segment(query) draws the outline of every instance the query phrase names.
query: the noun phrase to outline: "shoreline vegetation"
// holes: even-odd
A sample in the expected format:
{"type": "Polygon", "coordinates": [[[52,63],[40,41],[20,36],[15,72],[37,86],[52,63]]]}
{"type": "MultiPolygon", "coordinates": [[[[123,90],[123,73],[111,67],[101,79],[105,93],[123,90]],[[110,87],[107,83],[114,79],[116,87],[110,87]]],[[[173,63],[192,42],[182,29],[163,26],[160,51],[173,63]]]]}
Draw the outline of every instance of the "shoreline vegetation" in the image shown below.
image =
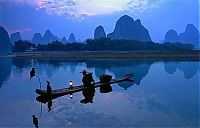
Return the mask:
{"type": "Polygon", "coordinates": [[[0,54],[0,57],[11,57],[29,59],[58,59],[73,60],[96,59],[118,59],[145,60],[149,60],[158,61],[162,60],[167,61],[200,61],[200,50],[193,50],[195,47],[191,44],[185,44],[178,42],[174,43],[166,42],[162,43],[162,44],[149,41],[128,40],[122,39],[99,38],[97,39],[88,39],[83,43],[64,43],[57,41],[53,41],[52,43],[44,44],[35,44],[28,41],[19,40],[15,41],[14,45],[10,54],[0,54]]]}
{"type": "Polygon", "coordinates": [[[77,59],[122,59],[149,60],[164,60],[169,61],[167,60],[186,61],[200,61],[200,50],[194,50],[190,51],[73,51],[69,52],[61,51],[53,51],[33,52],[18,52],[7,54],[0,54],[0,57],[10,57],[15,58],[34,59],[70,59],[68,60],[77,59]]]}

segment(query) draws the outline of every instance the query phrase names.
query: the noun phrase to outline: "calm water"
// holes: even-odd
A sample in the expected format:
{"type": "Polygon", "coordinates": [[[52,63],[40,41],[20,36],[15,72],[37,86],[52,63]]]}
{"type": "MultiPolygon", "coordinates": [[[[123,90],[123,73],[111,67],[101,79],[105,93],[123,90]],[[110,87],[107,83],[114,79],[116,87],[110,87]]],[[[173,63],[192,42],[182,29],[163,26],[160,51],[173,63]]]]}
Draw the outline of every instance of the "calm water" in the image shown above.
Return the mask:
{"type": "Polygon", "coordinates": [[[37,117],[41,114],[40,103],[34,99],[37,97],[34,89],[39,88],[39,84],[37,78],[29,80],[29,72],[32,67],[36,67],[37,73],[41,80],[43,89],[46,89],[46,80],[49,80],[54,89],[61,88],[68,86],[69,80],[72,80],[75,86],[81,84],[81,75],[79,72],[86,69],[94,74],[94,79],[98,81],[99,75],[105,73],[113,75],[116,78],[120,77],[129,72],[133,72],[135,75],[133,78],[135,83],[126,82],[112,85],[113,91],[109,93],[101,93],[97,87],[93,102],[95,103],[81,104],[80,101],[83,97],[81,92],[74,94],[71,100],[68,95],[53,100],[52,110],[49,112],[46,104],[42,105],[42,116],[38,119],[40,127],[114,127],[199,127],[199,74],[200,70],[199,66],[199,62],[153,62],[149,61],[113,60],[101,60],[97,61],[91,60],[64,61],[60,60],[30,60],[2,58],[0,60],[0,99],[1,103],[0,108],[0,127],[35,127],[32,123],[32,115],[36,115],[37,117]]]}

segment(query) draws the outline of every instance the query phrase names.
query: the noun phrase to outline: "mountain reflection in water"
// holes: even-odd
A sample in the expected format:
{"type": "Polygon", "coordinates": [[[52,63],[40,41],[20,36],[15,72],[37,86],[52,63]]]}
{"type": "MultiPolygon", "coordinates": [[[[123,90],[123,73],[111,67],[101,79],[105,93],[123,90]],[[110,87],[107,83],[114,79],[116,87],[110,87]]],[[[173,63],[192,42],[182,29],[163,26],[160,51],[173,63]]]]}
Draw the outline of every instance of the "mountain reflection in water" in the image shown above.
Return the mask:
{"type": "MultiPolygon", "coordinates": [[[[0,71],[4,73],[0,73],[0,85],[1,85],[5,82],[6,82],[10,75],[12,67],[16,68],[16,72],[21,73],[25,67],[25,69],[27,69],[33,67],[35,67],[41,70],[37,70],[38,74],[42,74],[42,72],[45,72],[50,79],[58,69],[61,65],[65,70],[68,66],[72,75],[76,72],[76,67],[80,64],[85,64],[87,68],[94,68],[95,76],[98,77],[102,74],[105,74],[107,70],[108,70],[113,73],[116,78],[120,77],[129,72],[134,73],[134,77],[135,83],[136,85],[140,85],[141,80],[147,75],[149,70],[151,66],[154,62],[152,61],[145,61],[123,60],[120,61],[116,60],[68,60],[70,61],[64,60],[42,60],[22,59],[18,59],[12,58],[14,59],[6,58],[1,58],[0,61],[0,71]]],[[[164,68],[167,74],[173,74],[178,70],[183,72],[184,76],[186,79],[190,79],[199,71],[200,71],[198,62],[164,62],[164,68]]],[[[124,82],[126,83],[119,83],[118,85],[126,90],[128,88],[132,86],[134,84],[129,82],[124,82]]]]}
{"type": "Polygon", "coordinates": [[[40,103],[35,100],[36,94],[34,89],[39,88],[37,79],[29,80],[29,72],[32,67],[35,67],[37,75],[41,77],[42,83],[42,88],[46,89],[46,80],[49,80],[52,84],[53,89],[68,87],[69,80],[73,81],[75,86],[81,84],[81,75],[79,72],[85,69],[93,73],[95,81],[99,81],[99,76],[106,73],[111,75],[115,78],[119,78],[125,74],[130,72],[134,73],[134,83],[128,82],[119,83],[112,86],[112,92],[106,93],[101,93],[97,88],[94,97],[94,103],[91,103],[84,105],[79,102],[83,97],[81,93],[74,94],[72,100],[68,96],[64,96],[52,101],[50,100],[47,104],[43,105],[43,111],[41,118],[39,118],[39,126],[44,127],[97,127],[95,126],[104,127],[170,127],[199,127],[199,70],[200,72],[199,62],[195,62],[167,61],[163,62],[128,60],[55,60],[42,60],[7,58],[0,58],[0,71],[4,73],[0,73],[0,99],[3,105],[0,106],[0,127],[33,127],[31,116],[36,114],[37,118],[40,113],[40,103]]]}

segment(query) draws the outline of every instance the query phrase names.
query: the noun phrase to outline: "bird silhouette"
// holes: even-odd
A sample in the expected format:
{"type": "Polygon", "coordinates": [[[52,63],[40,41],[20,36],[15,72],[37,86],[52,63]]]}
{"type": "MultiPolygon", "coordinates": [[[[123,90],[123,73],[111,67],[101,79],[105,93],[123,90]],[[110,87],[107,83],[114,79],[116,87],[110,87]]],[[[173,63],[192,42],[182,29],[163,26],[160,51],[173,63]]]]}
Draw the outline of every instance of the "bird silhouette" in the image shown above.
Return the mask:
{"type": "Polygon", "coordinates": [[[32,115],[33,123],[35,126],[35,128],[39,128],[38,125],[38,117],[37,119],[35,115],[32,115]]]}
{"type": "Polygon", "coordinates": [[[52,89],[50,85],[50,83],[51,82],[47,81],[47,93],[50,94],[52,93],[52,89]]]}
{"type": "Polygon", "coordinates": [[[30,70],[30,81],[32,77],[33,79],[33,75],[34,77],[36,72],[35,69],[35,68],[32,68],[31,72],[30,70]]]}

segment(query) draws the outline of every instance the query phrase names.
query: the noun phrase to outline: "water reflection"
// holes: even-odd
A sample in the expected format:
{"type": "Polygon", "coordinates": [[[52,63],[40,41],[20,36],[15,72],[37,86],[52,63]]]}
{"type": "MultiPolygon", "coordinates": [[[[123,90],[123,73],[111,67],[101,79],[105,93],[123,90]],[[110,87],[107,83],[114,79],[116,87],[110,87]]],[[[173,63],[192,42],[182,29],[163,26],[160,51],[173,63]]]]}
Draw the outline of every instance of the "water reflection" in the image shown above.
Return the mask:
{"type": "Polygon", "coordinates": [[[164,68],[167,73],[170,74],[174,74],[177,70],[178,69],[183,72],[184,76],[186,79],[190,79],[198,72],[199,68],[199,63],[195,62],[179,62],[181,63],[175,62],[165,62],[164,64],[164,68]]]}
{"type": "MultiPolygon", "coordinates": [[[[86,64],[88,68],[95,68],[95,71],[98,71],[97,73],[95,72],[96,76],[98,76],[102,74],[100,73],[105,73],[107,69],[108,70],[111,71],[114,75],[116,78],[120,77],[129,72],[134,73],[134,78],[135,84],[140,85],[141,80],[148,74],[148,71],[150,67],[153,62],[138,61],[128,60],[120,60],[122,61],[114,60],[107,60],[102,62],[102,60],[94,60],[90,61],[86,61],[86,64]]],[[[134,85],[134,83],[128,82],[118,83],[119,86],[125,89],[125,90],[134,85]]]]}
{"type": "MultiPolygon", "coordinates": [[[[93,103],[93,100],[95,92],[95,88],[92,86],[90,87],[84,87],[83,92],[82,90],[82,94],[84,98],[85,99],[83,99],[79,102],[85,104],[89,103],[93,103]]],[[[48,94],[46,95],[42,95],[37,97],[36,100],[40,102],[41,102],[41,106],[43,102],[43,104],[47,103],[48,111],[49,113],[52,109],[53,102],[51,101],[56,98],[60,97],[62,96],[55,96],[48,93],[47,93],[48,94]]],[[[112,90],[112,88],[110,84],[102,84],[104,85],[100,86],[100,92],[103,93],[110,93],[112,90]]],[[[34,123],[34,124],[36,128],[37,128],[38,124],[38,119],[41,117],[35,118],[37,117],[33,117],[33,120],[36,120],[32,122],[34,123]]],[[[42,115],[42,107],[40,109],[42,115]]],[[[47,86],[51,83],[47,82],[48,84],[47,86]]],[[[48,92],[48,88],[47,87],[47,91],[48,92]]],[[[77,111],[76,109],[75,111],[77,111]]]]}
{"type": "Polygon", "coordinates": [[[178,67],[178,62],[165,62],[164,64],[164,68],[167,73],[170,74],[174,74],[176,71],[178,67]]]}
{"type": "Polygon", "coordinates": [[[109,93],[113,90],[110,84],[107,84],[100,86],[100,93],[109,93]]]}
{"type": "MultiPolygon", "coordinates": [[[[5,127],[22,127],[20,126],[28,127],[33,126],[31,119],[32,114],[36,114],[35,117],[39,119],[38,122],[40,127],[84,127],[93,127],[97,126],[102,127],[146,127],[150,126],[161,127],[167,126],[172,127],[176,126],[179,127],[189,126],[187,127],[198,127],[199,117],[199,87],[199,83],[197,78],[199,74],[199,62],[156,62],[149,61],[119,60],[37,60],[0,58],[0,63],[0,76],[1,86],[4,82],[8,86],[2,86],[0,95],[0,99],[3,105],[0,106],[0,126],[5,127]],[[38,88],[37,84],[38,80],[33,79],[30,84],[28,77],[31,67],[36,67],[37,71],[37,75],[42,77],[42,85],[46,84],[46,80],[50,80],[52,84],[52,88],[55,89],[66,87],[66,83],[70,80],[76,81],[76,85],[81,84],[81,76],[79,72],[84,68],[93,72],[94,74],[95,82],[101,74],[108,73],[116,78],[121,76],[128,72],[132,72],[135,74],[134,79],[136,85],[143,85],[141,86],[133,86],[133,83],[119,83],[118,86],[106,86],[95,90],[94,98],[94,103],[85,105],[81,104],[80,101],[83,97],[81,93],[74,94],[72,100],[68,97],[61,97],[53,101],[53,99],[58,97],[45,97],[40,96],[35,99],[35,89],[38,88]],[[40,105],[39,101],[42,102],[44,112],[42,118],[39,118],[40,105]],[[22,119],[17,119],[20,115],[22,119]],[[125,91],[122,89],[128,89],[125,91]]],[[[42,87],[46,90],[46,86],[42,87]]]]}
{"type": "MultiPolygon", "coordinates": [[[[133,72],[134,74],[134,80],[136,85],[140,85],[141,80],[147,75],[150,67],[152,63],[153,62],[136,62],[132,61],[134,62],[130,62],[127,64],[131,64],[124,67],[121,66],[117,68],[113,68],[113,66],[110,70],[115,74],[116,77],[122,76],[121,75],[126,73],[129,72],[133,72]]],[[[118,85],[126,90],[127,89],[132,86],[133,86],[134,83],[126,82],[124,83],[119,83],[118,85]]]]}
{"type": "Polygon", "coordinates": [[[2,85],[3,84],[7,81],[10,76],[11,72],[12,62],[10,58],[0,58],[0,88],[2,85]]]}
{"type": "Polygon", "coordinates": [[[179,63],[178,68],[178,69],[184,73],[184,77],[187,79],[191,79],[198,71],[199,67],[199,63],[191,62],[181,62],[183,63],[179,63]]]}
{"type": "Polygon", "coordinates": [[[15,58],[17,59],[12,59],[13,66],[14,64],[18,69],[22,69],[27,67],[31,67],[32,63],[32,60],[30,59],[25,59],[15,58]]]}
{"type": "Polygon", "coordinates": [[[48,108],[48,112],[52,111],[51,110],[51,108],[53,103],[51,99],[50,102],[49,100],[47,104],[48,108]]]}
{"type": "Polygon", "coordinates": [[[82,93],[84,97],[85,98],[81,100],[80,103],[84,103],[85,104],[89,103],[93,103],[93,98],[95,93],[95,89],[93,88],[87,88],[83,90],[82,93]]]}
{"type": "Polygon", "coordinates": [[[100,67],[96,67],[95,70],[95,76],[98,77],[101,75],[106,73],[106,68],[100,67]]]}
{"type": "MultiPolygon", "coordinates": [[[[4,73],[0,73],[0,86],[9,78],[11,71],[12,65],[14,65],[17,70],[13,70],[13,73],[21,74],[22,73],[24,68],[29,68],[34,67],[37,69],[41,69],[37,71],[37,74],[40,75],[44,72],[46,73],[49,78],[52,78],[57,71],[60,66],[64,67],[65,69],[69,68],[71,73],[73,74],[77,72],[77,65],[85,63],[87,68],[94,68],[94,72],[96,77],[98,77],[102,74],[104,74],[108,71],[112,72],[113,73],[115,77],[119,77],[124,74],[128,72],[132,72],[136,75],[134,76],[135,84],[139,86],[143,78],[147,75],[149,70],[151,66],[154,62],[149,61],[149,62],[144,61],[122,60],[121,61],[115,60],[62,60],[36,60],[26,59],[12,58],[14,59],[6,58],[1,58],[0,61],[0,71],[4,73]]],[[[186,79],[190,79],[199,71],[200,71],[199,67],[199,63],[195,62],[164,62],[164,68],[167,74],[173,74],[178,70],[183,72],[184,76],[186,79]]],[[[133,83],[125,82],[126,83],[122,83],[118,84],[118,85],[126,90],[127,89],[132,86],[133,86],[133,83]]]]}
{"type": "Polygon", "coordinates": [[[33,125],[34,123],[35,128],[36,128],[40,127],[38,125],[38,117],[37,119],[35,115],[32,115],[33,125]]]}

